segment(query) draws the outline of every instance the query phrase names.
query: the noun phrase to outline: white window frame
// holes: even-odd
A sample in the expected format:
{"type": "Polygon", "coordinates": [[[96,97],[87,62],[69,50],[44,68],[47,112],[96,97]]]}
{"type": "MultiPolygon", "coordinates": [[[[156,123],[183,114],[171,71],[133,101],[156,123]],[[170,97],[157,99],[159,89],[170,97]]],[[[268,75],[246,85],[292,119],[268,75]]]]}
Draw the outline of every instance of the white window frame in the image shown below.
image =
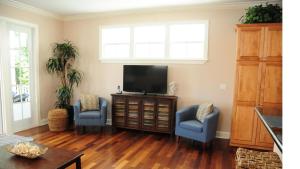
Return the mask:
{"type": "MultiPolygon", "coordinates": [[[[101,50],[100,55],[101,60],[124,60],[124,58],[112,58],[114,59],[106,58],[102,58],[103,46],[104,46],[102,42],[102,29],[109,28],[129,28],[130,37],[128,45],[129,45],[129,57],[131,57],[132,53],[132,39],[133,33],[131,28],[127,25],[115,25],[113,26],[105,26],[101,28],[101,25],[100,27],[99,36],[100,46],[99,46],[101,50]]],[[[115,45],[126,44],[127,46],[127,43],[109,43],[109,45],[115,45]]]]}
{"type": "Polygon", "coordinates": [[[101,63],[118,63],[135,64],[144,63],[142,64],[153,63],[160,64],[165,63],[186,64],[203,64],[207,62],[208,60],[208,53],[209,21],[207,20],[196,20],[192,21],[171,22],[157,23],[142,23],[138,24],[120,25],[105,25],[99,26],[99,59],[101,63]],[[205,30],[204,50],[204,54],[203,58],[199,59],[171,59],[169,55],[170,45],[170,40],[169,36],[170,32],[170,28],[168,28],[172,25],[176,25],[177,24],[204,24],[206,29],[205,30]],[[165,32],[166,30],[165,37],[165,54],[164,58],[160,59],[142,58],[136,58],[134,52],[134,32],[133,32],[135,27],[144,26],[151,26],[154,25],[152,26],[159,25],[165,26],[165,32]],[[109,58],[103,58],[102,55],[102,45],[103,47],[102,40],[102,29],[116,28],[120,28],[121,27],[126,27],[130,29],[130,35],[129,54],[129,58],[125,59],[124,58],[120,59],[116,58],[111,59],[109,58]]]}
{"type": "MultiPolygon", "coordinates": [[[[132,34],[132,38],[133,38],[132,42],[134,43],[130,44],[132,48],[133,52],[133,54],[129,57],[135,60],[145,61],[162,60],[160,59],[153,59],[145,57],[144,58],[138,57],[137,56],[135,49],[135,48],[138,43],[139,42],[135,42],[134,37],[134,29],[139,27],[150,26],[161,26],[165,28],[166,30],[166,24],[141,24],[137,25],[138,24],[131,26],[132,34]]],[[[162,43],[163,47],[164,45],[164,54],[166,50],[167,50],[166,45],[168,43],[166,37],[165,37],[162,43]]],[[[145,44],[161,44],[160,42],[145,42],[145,44]]],[[[165,29],[165,34],[167,33],[165,29]]],[[[165,55],[164,60],[166,57],[165,55]]]]}

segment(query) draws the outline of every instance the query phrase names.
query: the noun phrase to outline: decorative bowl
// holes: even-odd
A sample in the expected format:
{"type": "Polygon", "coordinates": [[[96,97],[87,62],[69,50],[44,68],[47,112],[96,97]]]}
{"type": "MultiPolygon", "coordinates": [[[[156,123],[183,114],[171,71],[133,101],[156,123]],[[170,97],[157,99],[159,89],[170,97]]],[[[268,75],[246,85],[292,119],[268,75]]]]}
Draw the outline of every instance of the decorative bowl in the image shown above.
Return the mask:
{"type": "Polygon", "coordinates": [[[11,144],[6,146],[7,151],[18,156],[24,157],[27,158],[34,159],[44,154],[45,154],[48,149],[47,147],[44,147],[40,145],[36,144],[32,142],[19,142],[21,143],[11,144]]]}

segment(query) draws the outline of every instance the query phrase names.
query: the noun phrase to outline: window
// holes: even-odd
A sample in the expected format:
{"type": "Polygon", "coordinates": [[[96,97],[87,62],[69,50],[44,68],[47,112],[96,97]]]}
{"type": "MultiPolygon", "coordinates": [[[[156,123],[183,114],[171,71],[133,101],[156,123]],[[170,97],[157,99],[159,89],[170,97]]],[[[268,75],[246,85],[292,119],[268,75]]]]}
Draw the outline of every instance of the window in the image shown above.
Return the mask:
{"type": "Polygon", "coordinates": [[[125,61],[133,62],[146,61],[170,62],[185,61],[197,63],[202,62],[207,60],[208,36],[208,21],[201,21],[203,22],[179,23],[152,25],[136,25],[124,27],[109,27],[101,29],[101,37],[102,47],[101,49],[102,53],[100,59],[105,62],[125,61]]]}
{"type": "Polygon", "coordinates": [[[155,58],[162,59],[165,55],[165,27],[163,26],[146,26],[142,27],[135,27],[134,30],[134,57],[139,58],[146,58],[151,59],[155,58]]]}
{"type": "Polygon", "coordinates": [[[206,29],[204,24],[183,24],[179,25],[171,25],[169,29],[170,31],[170,58],[175,59],[197,59],[204,58],[205,53],[204,49],[205,47],[205,43],[206,29]]]}
{"type": "Polygon", "coordinates": [[[130,53],[129,49],[130,45],[130,29],[128,28],[111,28],[107,29],[103,29],[102,32],[102,57],[106,59],[118,59],[129,58],[130,53]]]}

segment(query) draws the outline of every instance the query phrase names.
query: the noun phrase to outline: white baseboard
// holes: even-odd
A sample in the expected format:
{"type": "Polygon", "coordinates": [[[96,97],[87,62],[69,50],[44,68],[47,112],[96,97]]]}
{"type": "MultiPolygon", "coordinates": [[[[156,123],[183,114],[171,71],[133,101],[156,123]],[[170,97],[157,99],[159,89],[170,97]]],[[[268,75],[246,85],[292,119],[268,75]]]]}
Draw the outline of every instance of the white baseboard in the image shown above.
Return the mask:
{"type": "MultiPolygon", "coordinates": [[[[40,119],[39,126],[40,126],[48,124],[48,119],[42,119],[41,121],[40,119]]],[[[112,125],[112,123],[111,119],[107,119],[106,125],[112,125]]]]}
{"type": "MultiPolygon", "coordinates": [[[[230,137],[230,132],[222,131],[217,131],[216,134],[216,138],[227,139],[231,138],[230,137]]],[[[112,125],[112,120],[111,119],[107,119],[106,125],[112,125]]]]}
{"type": "MultiPolygon", "coordinates": [[[[227,139],[231,138],[230,137],[230,132],[221,131],[217,131],[216,134],[216,138],[227,139]]],[[[48,124],[48,119],[44,119],[40,120],[39,124],[40,126],[48,124]]],[[[112,119],[107,119],[106,125],[112,125],[112,119]]]]}
{"type": "Polygon", "coordinates": [[[40,126],[48,124],[48,119],[41,119],[39,123],[39,127],[40,126]]]}
{"type": "Polygon", "coordinates": [[[230,132],[221,131],[217,131],[216,134],[216,138],[227,139],[231,138],[230,137],[230,132]]]}

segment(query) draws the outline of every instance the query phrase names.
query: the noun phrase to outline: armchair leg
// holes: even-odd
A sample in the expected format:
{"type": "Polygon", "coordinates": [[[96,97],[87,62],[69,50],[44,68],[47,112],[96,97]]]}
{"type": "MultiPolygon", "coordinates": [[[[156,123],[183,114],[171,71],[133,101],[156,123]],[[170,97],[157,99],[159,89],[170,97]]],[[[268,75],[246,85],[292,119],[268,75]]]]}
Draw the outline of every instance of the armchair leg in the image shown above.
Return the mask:
{"type": "Polygon", "coordinates": [[[206,150],[207,147],[207,143],[202,143],[202,149],[205,150],[206,150]]]}
{"type": "Polygon", "coordinates": [[[213,144],[213,140],[210,141],[208,146],[210,147],[208,148],[212,148],[213,144]]]}
{"type": "Polygon", "coordinates": [[[86,131],[86,126],[81,126],[82,132],[83,135],[86,131]]]}
{"type": "Polygon", "coordinates": [[[176,141],[178,144],[180,140],[180,136],[176,136],[176,141]]]}
{"type": "Polygon", "coordinates": [[[75,130],[76,134],[80,134],[80,126],[75,126],[75,130]]]}

